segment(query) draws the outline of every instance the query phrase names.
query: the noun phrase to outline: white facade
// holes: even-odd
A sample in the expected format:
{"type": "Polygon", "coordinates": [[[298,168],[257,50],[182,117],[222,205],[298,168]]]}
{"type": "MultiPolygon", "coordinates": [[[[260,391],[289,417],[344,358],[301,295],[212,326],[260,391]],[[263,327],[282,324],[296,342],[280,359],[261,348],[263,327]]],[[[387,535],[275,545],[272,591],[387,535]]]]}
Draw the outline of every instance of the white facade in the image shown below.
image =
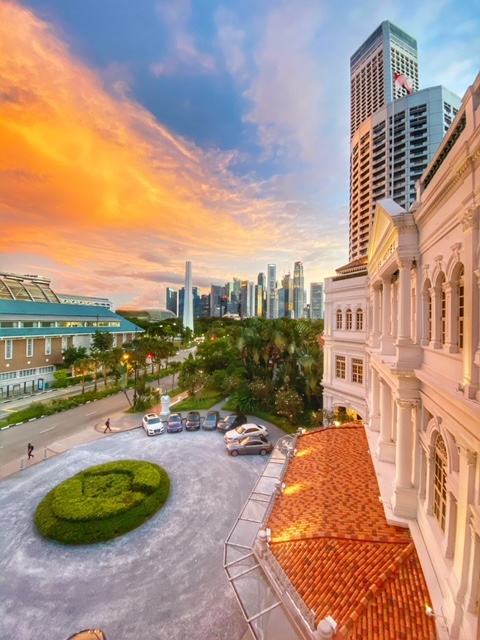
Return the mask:
{"type": "Polygon", "coordinates": [[[364,260],[357,264],[349,265],[337,271],[338,276],[325,279],[325,289],[326,303],[324,341],[323,407],[327,410],[341,409],[354,417],[366,419],[366,396],[368,367],[366,360],[366,290],[367,274],[364,260]]]}
{"type": "Polygon", "coordinates": [[[368,345],[370,376],[368,388],[368,421],[369,437],[376,452],[376,464],[384,467],[379,483],[390,473],[392,480],[390,506],[392,516],[409,519],[419,531],[434,567],[435,576],[426,576],[430,589],[440,591],[437,611],[451,639],[472,640],[480,637],[479,617],[480,561],[480,292],[480,79],[480,75],[466,95],[456,119],[419,183],[417,201],[408,212],[390,200],[379,201],[368,254],[368,345]]]}

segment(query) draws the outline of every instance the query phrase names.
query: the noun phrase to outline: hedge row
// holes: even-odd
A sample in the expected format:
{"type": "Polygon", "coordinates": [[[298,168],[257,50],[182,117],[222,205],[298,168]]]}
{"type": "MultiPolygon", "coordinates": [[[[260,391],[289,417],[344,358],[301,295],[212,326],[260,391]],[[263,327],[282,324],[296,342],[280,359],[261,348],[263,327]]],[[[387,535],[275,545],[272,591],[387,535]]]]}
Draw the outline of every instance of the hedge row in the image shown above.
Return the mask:
{"type": "Polygon", "coordinates": [[[35,524],[42,535],[65,544],[90,544],[109,540],[137,528],[156,513],[167,500],[170,490],[170,480],[164,469],[152,463],[141,461],[118,461],[92,467],[63,482],[48,493],[38,506],[35,515],[35,524]]]}

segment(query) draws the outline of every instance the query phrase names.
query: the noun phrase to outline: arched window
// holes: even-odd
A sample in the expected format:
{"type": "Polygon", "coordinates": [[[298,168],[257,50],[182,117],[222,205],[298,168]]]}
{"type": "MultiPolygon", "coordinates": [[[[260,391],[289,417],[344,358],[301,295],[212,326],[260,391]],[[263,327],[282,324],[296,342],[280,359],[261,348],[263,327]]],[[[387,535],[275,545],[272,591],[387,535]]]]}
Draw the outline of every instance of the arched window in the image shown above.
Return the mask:
{"type": "Polygon", "coordinates": [[[464,282],[464,271],[463,266],[459,274],[458,289],[458,346],[459,350],[463,350],[464,330],[464,315],[465,311],[464,302],[465,293],[464,282]]]}
{"type": "Polygon", "coordinates": [[[352,311],[351,309],[347,309],[346,312],[346,328],[347,330],[351,330],[353,325],[353,316],[352,311]]]}
{"type": "Polygon", "coordinates": [[[342,312],[339,308],[336,312],[336,329],[342,329],[343,323],[342,312]]]}
{"type": "Polygon", "coordinates": [[[446,446],[442,436],[438,433],[435,443],[434,470],[434,490],[433,509],[434,515],[443,531],[445,531],[447,494],[446,484],[447,478],[447,459],[448,461],[446,446]]]}
{"type": "Polygon", "coordinates": [[[356,312],[356,330],[360,330],[359,331],[363,330],[363,310],[359,308],[356,312]]]}

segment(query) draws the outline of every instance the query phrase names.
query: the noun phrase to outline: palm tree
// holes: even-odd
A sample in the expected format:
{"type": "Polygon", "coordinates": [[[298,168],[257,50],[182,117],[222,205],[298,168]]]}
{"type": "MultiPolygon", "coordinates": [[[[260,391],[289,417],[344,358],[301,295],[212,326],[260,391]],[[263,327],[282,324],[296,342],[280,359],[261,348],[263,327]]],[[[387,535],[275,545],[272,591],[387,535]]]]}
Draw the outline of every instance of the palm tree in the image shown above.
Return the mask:
{"type": "Polygon", "coordinates": [[[175,375],[180,371],[182,366],[180,362],[174,362],[170,363],[169,367],[172,372],[172,391],[175,387],[175,375]]]}
{"type": "Polygon", "coordinates": [[[92,360],[90,356],[86,356],[82,358],[75,361],[75,367],[76,371],[80,374],[81,378],[82,390],[83,395],[85,391],[85,376],[89,374],[92,370],[92,360]]]}

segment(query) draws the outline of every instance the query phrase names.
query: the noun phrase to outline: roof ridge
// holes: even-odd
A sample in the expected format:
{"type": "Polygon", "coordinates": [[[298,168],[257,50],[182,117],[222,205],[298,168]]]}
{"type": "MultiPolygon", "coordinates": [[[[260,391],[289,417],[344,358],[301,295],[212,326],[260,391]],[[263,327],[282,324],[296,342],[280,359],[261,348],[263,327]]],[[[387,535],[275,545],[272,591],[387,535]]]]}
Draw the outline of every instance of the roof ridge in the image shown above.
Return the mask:
{"type": "Polygon", "coordinates": [[[412,540],[409,544],[398,543],[405,548],[401,548],[395,558],[376,579],[373,584],[368,587],[365,594],[361,599],[358,604],[352,612],[346,616],[346,621],[337,632],[336,637],[346,636],[367,608],[370,602],[378,598],[378,594],[384,587],[393,574],[400,568],[400,566],[407,562],[415,551],[415,547],[412,540]]]}

